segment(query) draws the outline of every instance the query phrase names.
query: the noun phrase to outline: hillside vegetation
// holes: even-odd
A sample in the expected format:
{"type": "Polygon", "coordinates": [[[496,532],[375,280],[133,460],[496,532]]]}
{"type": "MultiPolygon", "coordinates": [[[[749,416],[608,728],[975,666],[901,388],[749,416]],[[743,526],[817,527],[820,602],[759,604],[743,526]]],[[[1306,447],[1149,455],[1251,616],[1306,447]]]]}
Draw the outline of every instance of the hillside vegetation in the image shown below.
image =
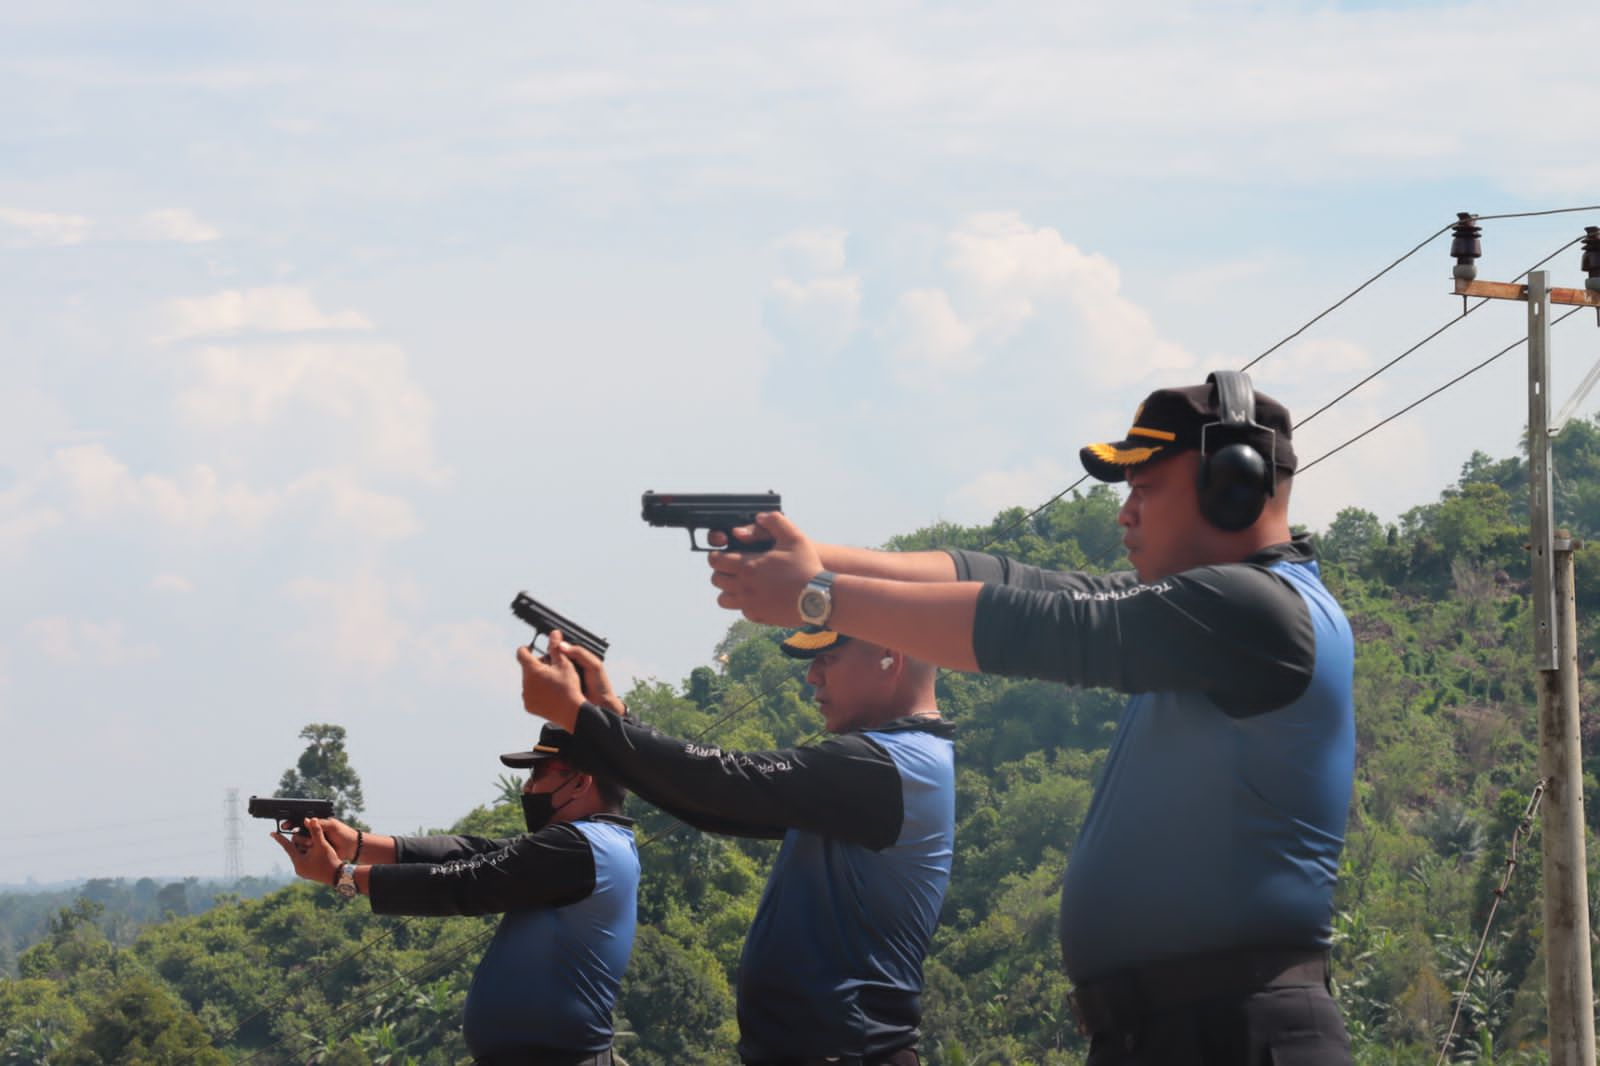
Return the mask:
{"type": "MultiPolygon", "coordinates": [[[[1345,510],[1320,537],[1327,581],[1346,606],[1357,637],[1358,776],[1337,902],[1336,985],[1362,1064],[1432,1064],[1537,778],[1534,681],[1528,625],[1525,464],[1475,455],[1440,499],[1387,522],[1361,510],[1345,510]]],[[[15,977],[0,981],[0,1062],[453,1064],[467,1059],[458,1028],[469,976],[494,920],[383,919],[304,883],[149,926],[123,946],[106,939],[90,902],[59,912],[43,940],[15,957],[15,977]]],[[[1115,693],[950,673],[940,680],[941,706],[958,723],[958,835],[954,878],[926,973],[924,1060],[940,1066],[1082,1063],[1085,1047],[1068,1012],[1056,940],[1057,887],[1123,702],[1115,693]]],[[[633,799],[644,868],[638,940],[618,1012],[619,1050],[633,1066],[733,1062],[733,973],[774,846],[699,835],[633,799]]],[[[796,665],[779,654],[776,633],[741,622],[732,625],[712,667],[697,668],[681,684],[641,683],[627,698],[635,713],[664,730],[740,749],[800,743],[819,729],[796,665]]],[[[1538,834],[1525,846],[1470,993],[1451,1060],[1484,1063],[1544,1062],[1538,834]]],[[[982,527],[935,526],[898,538],[894,547],[983,546],[1050,567],[1120,566],[1115,495],[1101,486],[1023,521],[1017,509],[982,527]]],[[[1600,429],[1580,421],[1560,438],[1557,461],[1562,519],[1580,537],[1600,529],[1600,429]]],[[[508,801],[467,813],[454,830],[515,833],[521,813],[508,801]]],[[[1600,600],[1600,551],[1579,553],[1580,615],[1600,600]]],[[[1593,665],[1596,633],[1584,625],[1581,663],[1593,665]]],[[[1295,491],[1317,492],[1314,472],[1295,491]]],[[[1591,837],[1600,804],[1588,805],[1591,837]]]]}

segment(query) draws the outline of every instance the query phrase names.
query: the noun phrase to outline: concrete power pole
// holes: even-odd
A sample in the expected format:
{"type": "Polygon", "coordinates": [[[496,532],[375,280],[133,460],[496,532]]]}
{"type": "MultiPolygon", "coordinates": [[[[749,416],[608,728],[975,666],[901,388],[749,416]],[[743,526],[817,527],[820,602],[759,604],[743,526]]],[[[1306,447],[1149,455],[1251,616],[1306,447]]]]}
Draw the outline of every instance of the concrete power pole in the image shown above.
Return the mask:
{"type": "MultiPolygon", "coordinates": [[[[1595,1066],[1596,1047],[1583,806],[1573,551],[1579,546],[1565,530],[1554,529],[1552,440],[1561,427],[1550,425],[1549,311],[1552,304],[1600,307],[1600,287],[1592,283],[1584,289],[1551,289],[1547,270],[1529,271],[1527,285],[1477,281],[1474,261],[1481,253],[1474,217],[1462,213],[1451,253],[1457,257],[1455,292],[1460,295],[1525,301],[1528,309],[1528,432],[1533,613],[1539,712],[1539,772],[1544,784],[1542,859],[1550,1066],[1595,1066]]],[[[1600,230],[1589,229],[1590,238],[1600,237],[1600,230]]],[[[1586,251],[1585,270],[1592,265],[1586,251]]]]}
{"type": "Polygon", "coordinates": [[[238,805],[239,801],[239,789],[231,788],[226,791],[224,803],[225,855],[224,880],[230,884],[237,882],[242,877],[241,850],[242,839],[238,805]]]}

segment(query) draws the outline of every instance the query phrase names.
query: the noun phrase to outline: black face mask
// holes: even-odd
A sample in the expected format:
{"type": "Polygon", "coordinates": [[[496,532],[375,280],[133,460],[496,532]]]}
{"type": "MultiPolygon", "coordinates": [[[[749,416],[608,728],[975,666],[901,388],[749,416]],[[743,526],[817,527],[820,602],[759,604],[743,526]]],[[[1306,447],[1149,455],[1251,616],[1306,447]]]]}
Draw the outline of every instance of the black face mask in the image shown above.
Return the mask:
{"type": "Polygon", "coordinates": [[[543,793],[533,793],[525,792],[521,794],[521,802],[528,833],[535,832],[549,824],[554,815],[575,800],[575,795],[559,805],[554,805],[554,797],[570,780],[555,790],[543,793]]]}

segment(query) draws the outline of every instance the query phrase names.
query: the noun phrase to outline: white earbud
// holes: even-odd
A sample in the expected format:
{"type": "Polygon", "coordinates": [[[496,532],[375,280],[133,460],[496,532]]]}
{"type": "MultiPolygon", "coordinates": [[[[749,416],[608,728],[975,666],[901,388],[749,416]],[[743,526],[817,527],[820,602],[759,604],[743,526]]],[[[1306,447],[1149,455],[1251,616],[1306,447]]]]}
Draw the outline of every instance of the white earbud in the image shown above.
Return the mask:
{"type": "Polygon", "coordinates": [[[885,655],[880,661],[880,668],[886,671],[890,669],[895,661],[892,655],[885,655]]]}

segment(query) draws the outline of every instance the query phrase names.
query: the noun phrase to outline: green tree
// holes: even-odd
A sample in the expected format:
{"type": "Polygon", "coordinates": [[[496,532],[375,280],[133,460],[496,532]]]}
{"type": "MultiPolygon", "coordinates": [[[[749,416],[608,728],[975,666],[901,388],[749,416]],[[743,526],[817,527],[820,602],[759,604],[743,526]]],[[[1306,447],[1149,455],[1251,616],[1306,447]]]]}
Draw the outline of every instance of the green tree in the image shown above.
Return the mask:
{"type": "Polygon", "coordinates": [[[708,952],[689,948],[652,926],[641,925],[637,931],[632,962],[622,987],[619,1005],[632,1035],[620,1043],[629,1062],[639,1066],[693,1066],[700,1063],[719,1063],[727,1061],[727,1050],[736,1039],[732,1019],[732,996],[721,968],[708,952]]]}
{"type": "Polygon", "coordinates": [[[225,1064],[227,1058],[213,1048],[196,1018],[182,1007],[157,980],[139,973],[120,981],[107,999],[90,1015],[87,1026],[56,1060],[63,1066],[165,1066],[225,1064]]]}
{"type": "Polygon", "coordinates": [[[360,828],[369,828],[356,817],[365,807],[359,777],[351,764],[345,748],[346,730],[341,726],[324,723],[312,723],[303,728],[299,736],[309,742],[294,768],[285,771],[275,795],[281,797],[300,797],[331,800],[333,804],[335,817],[360,828]]]}

